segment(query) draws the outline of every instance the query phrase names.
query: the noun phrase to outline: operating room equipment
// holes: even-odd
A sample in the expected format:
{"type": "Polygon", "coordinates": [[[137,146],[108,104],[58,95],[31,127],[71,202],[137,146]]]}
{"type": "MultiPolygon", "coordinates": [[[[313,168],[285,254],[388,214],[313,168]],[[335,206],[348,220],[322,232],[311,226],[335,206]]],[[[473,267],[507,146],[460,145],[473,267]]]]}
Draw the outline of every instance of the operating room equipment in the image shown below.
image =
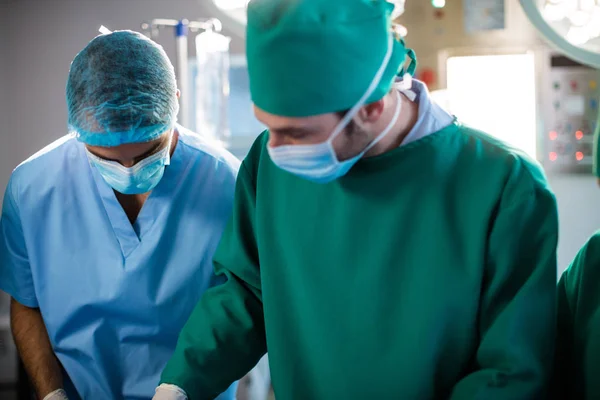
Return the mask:
{"type": "Polygon", "coordinates": [[[520,4],[531,22],[546,40],[558,51],[548,53],[541,67],[546,75],[542,89],[545,94],[542,98],[542,135],[544,146],[543,162],[548,171],[579,172],[591,172],[595,157],[593,135],[599,129],[597,125],[600,97],[600,75],[597,69],[600,68],[600,2],[592,0],[520,0],[520,4]]]}
{"type": "Polygon", "coordinates": [[[569,57],[579,62],[596,68],[600,67],[600,2],[593,0],[520,0],[521,5],[531,22],[536,28],[551,44],[569,57]]]}
{"type": "MultiPolygon", "coordinates": [[[[469,46],[445,48],[438,51],[438,69],[440,92],[435,93],[462,121],[497,136],[528,153],[542,163],[549,174],[564,173],[591,173],[594,160],[594,133],[597,129],[600,98],[600,39],[591,30],[586,41],[578,42],[573,37],[572,30],[576,23],[583,24],[593,20],[600,11],[600,6],[577,0],[520,0],[526,16],[551,46],[546,46],[542,40],[534,44],[489,46],[473,44],[469,46]],[[501,115],[511,115],[509,121],[501,115]]],[[[486,32],[478,35],[491,37],[505,32],[486,32]]]]}
{"type": "Polygon", "coordinates": [[[211,30],[207,30],[197,35],[195,40],[196,46],[197,74],[195,78],[195,127],[196,131],[218,140],[226,140],[230,134],[227,115],[230,90],[229,85],[229,50],[230,38],[211,30]]]}
{"type": "Polygon", "coordinates": [[[177,75],[179,88],[183,88],[180,99],[180,112],[178,121],[184,126],[189,126],[192,111],[190,107],[191,101],[191,93],[184,89],[189,87],[188,50],[188,38],[189,32],[210,31],[217,33],[222,30],[222,24],[220,20],[215,18],[205,20],[191,21],[184,19],[179,20],[169,19],[155,19],[148,22],[144,22],[141,26],[142,30],[148,32],[152,39],[156,40],[159,34],[160,29],[167,28],[173,28],[176,37],[177,49],[177,75]]]}

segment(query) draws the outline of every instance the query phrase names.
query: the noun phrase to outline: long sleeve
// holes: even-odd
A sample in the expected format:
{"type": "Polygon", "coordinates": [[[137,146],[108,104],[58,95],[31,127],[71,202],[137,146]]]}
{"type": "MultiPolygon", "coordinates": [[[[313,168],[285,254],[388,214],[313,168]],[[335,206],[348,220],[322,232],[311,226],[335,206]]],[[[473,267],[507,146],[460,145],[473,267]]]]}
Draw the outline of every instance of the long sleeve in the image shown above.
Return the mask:
{"type": "Polygon", "coordinates": [[[183,389],[191,400],[213,399],[235,381],[241,378],[254,367],[266,352],[266,343],[257,246],[254,227],[255,185],[246,165],[242,164],[237,180],[233,215],[224,233],[214,257],[215,274],[227,276],[226,282],[207,291],[196,307],[180,335],[175,352],[162,374],[161,383],[173,384],[183,389]]]}
{"type": "Polygon", "coordinates": [[[454,400],[472,399],[491,400],[528,400],[545,398],[551,375],[555,340],[556,278],[557,274],[556,253],[558,234],[557,210],[554,196],[545,186],[544,177],[532,177],[530,171],[523,168],[516,168],[508,179],[495,215],[492,219],[488,240],[487,259],[480,301],[479,324],[479,341],[470,371],[454,388],[450,398],[454,400]]]}
{"type": "MultiPolygon", "coordinates": [[[[551,396],[555,399],[569,399],[568,394],[573,392],[572,384],[574,379],[572,374],[574,342],[573,332],[574,324],[574,316],[571,309],[570,299],[567,293],[567,287],[568,273],[564,273],[559,282],[557,290],[557,327],[556,350],[552,383],[553,388],[551,396]]],[[[581,259],[581,255],[578,256],[570,268],[576,268],[581,259]]]]}
{"type": "Polygon", "coordinates": [[[596,176],[600,178],[600,113],[598,117],[598,121],[596,124],[596,129],[594,133],[593,156],[593,172],[596,176]]]}

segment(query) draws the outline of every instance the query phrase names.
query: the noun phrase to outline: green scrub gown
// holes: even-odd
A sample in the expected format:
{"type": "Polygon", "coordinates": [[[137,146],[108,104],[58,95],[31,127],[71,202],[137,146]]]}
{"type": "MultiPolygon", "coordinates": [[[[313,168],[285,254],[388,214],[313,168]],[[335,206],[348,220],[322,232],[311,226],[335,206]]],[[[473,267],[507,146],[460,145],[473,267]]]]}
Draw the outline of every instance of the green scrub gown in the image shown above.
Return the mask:
{"type": "Polygon", "coordinates": [[[176,351],[160,380],[182,387],[192,400],[212,398],[251,369],[268,349],[274,392],[278,400],[452,399],[523,400],[544,399],[552,370],[555,334],[557,215],[555,200],[538,165],[519,152],[483,134],[454,123],[443,130],[379,156],[360,160],[345,177],[324,186],[306,181],[277,168],[268,157],[266,132],[254,144],[238,175],[234,213],[215,255],[215,272],[226,275],[228,282],[205,293],[181,334],[176,351]]]}
{"type": "Polygon", "coordinates": [[[557,399],[570,400],[600,399],[600,231],[589,240],[579,253],[569,268],[561,277],[558,288],[558,332],[555,383],[559,386],[555,392],[557,399]]]}
{"type": "Polygon", "coordinates": [[[593,156],[593,172],[596,176],[596,177],[600,178],[600,113],[596,124],[596,128],[594,133],[593,156]]]}

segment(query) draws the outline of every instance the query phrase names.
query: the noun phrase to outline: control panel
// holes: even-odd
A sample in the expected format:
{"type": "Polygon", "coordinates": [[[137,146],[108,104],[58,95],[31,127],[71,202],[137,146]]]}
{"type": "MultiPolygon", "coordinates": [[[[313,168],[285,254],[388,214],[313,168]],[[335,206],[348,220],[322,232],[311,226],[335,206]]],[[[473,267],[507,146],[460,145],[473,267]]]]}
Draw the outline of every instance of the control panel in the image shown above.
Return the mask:
{"type": "Polygon", "coordinates": [[[546,86],[541,91],[543,108],[542,117],[544,136],[542,141],[541,160],[547,172],[565,172],[592,173],[593,157],[593,138],[600,110],[600,75],[599,71],[580,64],[563,56],[550,56],[549,80],[544,80],[546,86]]]}

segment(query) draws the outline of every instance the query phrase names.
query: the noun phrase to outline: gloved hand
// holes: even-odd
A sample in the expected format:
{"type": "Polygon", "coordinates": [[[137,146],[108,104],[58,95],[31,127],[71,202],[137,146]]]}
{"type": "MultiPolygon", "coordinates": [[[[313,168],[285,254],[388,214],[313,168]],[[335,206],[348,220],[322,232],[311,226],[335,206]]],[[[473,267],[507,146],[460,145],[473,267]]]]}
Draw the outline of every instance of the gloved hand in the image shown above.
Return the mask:
{"type": "Polygon", "coordinates": [[[68,398],[66,393],[63,389],[59,389],[52,392],[45,396],[43,400],[68,400],[68,398]]]}
{"type": "Polygon", "coordinates": [[[177,386],[169,384],[161,384],[156,390],[156,392],[152,400],[188,400],[187,395],[182,389],[177,386]]]}

